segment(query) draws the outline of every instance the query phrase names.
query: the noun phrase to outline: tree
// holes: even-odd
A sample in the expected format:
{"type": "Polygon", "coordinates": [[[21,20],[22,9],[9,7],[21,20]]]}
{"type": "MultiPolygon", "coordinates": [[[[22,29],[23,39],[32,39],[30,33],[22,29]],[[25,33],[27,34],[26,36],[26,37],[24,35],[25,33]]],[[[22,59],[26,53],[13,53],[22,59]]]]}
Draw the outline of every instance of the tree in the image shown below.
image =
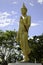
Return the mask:
{"type": "Polygon", "coordinates": [[[39,35],[41,36],[34,36],[32,40],[31,38],[29,41],[29,44],[32,50],[31,49],[30,58],[30,62],[35,62],[35,58],[36,60],[36,62],[41,62],[41,60],[43,57],[43,35],[39,35]]]}
{"type": "MultiPolygon", "coordinates": [[[[0,43],[1,53],[5,55],[5,59],[8,59],[6,60],[10,59],[11,56],[11,60],[13,59],[21,61],[20,60],[22,59],[19,59],[23,56],[21,56],[21,52],[20,49],[21,51],[19,44],[16,43],[16,39],[17,33],[16,31],[8,31],[8,30],[4,32],[0,31],[2,32],[0,36],[0,43]],[[18,59],[15,59],[16,58],[18,59]]],[[[9,60],[9,62],[10,62],[10,61],[9,60]]],[[[16,61],[14,61],[14,62],[15,62],[16,61]]],[[[13,61],[12,61],[12,62],[13,62],[13,61]]]]}

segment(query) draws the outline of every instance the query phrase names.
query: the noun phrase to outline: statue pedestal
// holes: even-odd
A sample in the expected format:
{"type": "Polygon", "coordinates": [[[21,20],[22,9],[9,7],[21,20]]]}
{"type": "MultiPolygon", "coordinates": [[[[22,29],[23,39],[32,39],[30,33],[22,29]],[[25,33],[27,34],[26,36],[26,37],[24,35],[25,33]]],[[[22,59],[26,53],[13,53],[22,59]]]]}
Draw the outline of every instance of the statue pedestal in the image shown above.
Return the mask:
{"type": "Polygon", "coordinates": [[[43,65],[40,63],[21,63],[15,62],[17,63],[10,63],[7,65],[43,65]]]}

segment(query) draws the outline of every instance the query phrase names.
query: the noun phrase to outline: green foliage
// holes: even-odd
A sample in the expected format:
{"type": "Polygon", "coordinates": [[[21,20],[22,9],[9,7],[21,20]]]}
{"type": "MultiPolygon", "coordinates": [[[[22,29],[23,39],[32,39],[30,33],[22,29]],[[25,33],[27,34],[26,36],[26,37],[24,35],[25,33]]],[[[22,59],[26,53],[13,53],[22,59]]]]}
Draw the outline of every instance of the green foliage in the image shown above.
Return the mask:
{"type": "Polygon", "coordinates": [[[16,42],[16,39],[17,33],[14,29],[14,31],[10,31],[6,30],[8,31],[3,32],[5,31],[0,31],[0,51],[3,55],[4,53],[6,57],[6,53],[7,54],[7,58],[6,58],[8,62],[14,62],[15,62],[17,58],[19,62],[20,61],[22,56],[21,55],[21,51],[19,50],[21,50],[19,46],[16,42]],[[15,51],[16,51],[16,52],[15,53],[15,51]],[[19,52],[18,53],[18,51],[19,51],[19,52]],[[8,52],[9,53],[7,53],[7,52],[8,52]],[[15,60],[15,58],[16,58],[16,59],[15,60]],[[10,61],[8,61],[8,60],[9,60],[10,61]],[[14,61],[12,61],[12,60],[13,60],[14,61]]]}
{"type": "Polygon", "coordinates": [[[43,35],[39,35],[41,36],[34,36],[32,40],[31,38],[29,41],[29,45],[32,50],[31,49],[30,58],[30,62],[35,62],[35,58],[37,63],[38,61],[38,63],[43,61],[40,59],[43,59],[43,35]]]}
{"type": "MultiPolygon", "coordinates": [[[[17,32],[15,30],[14,31],[9,31],[8,30],[4,32],[4,31],[2,31],[0,30],[0,52],[3,53],[6,55],[7,52],[8,50],[9,53],[7,54],[7,60],[8,60],[8,62],[13,62],[11,61],[13,59],[14,62],[17,59],[19,61],[23,59],[23,56],[21,55],[21,51],[20,51],[21,50],[19,44],[17,44],[15,40],[16,40],[17,32]],[[15,50],[17,50],[16,53],[15,50]],[[19,47],[17,47],[18,45],[19,47]],[[3,52],[3,51],[5,51],[3,52]],[[17,52],[19,52],[17,53],[17,52]],[[19,54],[18,54],[19,53],[19,54]],[[15,59],[14,58],[15,58],[15,59]]],[[[29,45],[31,49],[31,53],[29,54],[30,61],[29,62],[35,62],[36,59],[36,62],[43,62],[43,34],[39,36],[34,36],[33,39],[30,38],[28,41],[29,42],[29,45]]]]}

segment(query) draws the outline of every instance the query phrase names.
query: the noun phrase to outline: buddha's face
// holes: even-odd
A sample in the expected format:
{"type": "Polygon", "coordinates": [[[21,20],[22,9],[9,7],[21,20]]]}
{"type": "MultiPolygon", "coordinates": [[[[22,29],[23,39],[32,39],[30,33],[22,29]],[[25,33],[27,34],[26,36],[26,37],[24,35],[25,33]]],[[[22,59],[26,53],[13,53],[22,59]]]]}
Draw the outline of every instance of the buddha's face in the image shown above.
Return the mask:
{"type": "Polygon", "coordinates": [[[26,15],[27,12],[25,8],[23,8],[22,7],[21,12],[23,16],[26,15]]]}

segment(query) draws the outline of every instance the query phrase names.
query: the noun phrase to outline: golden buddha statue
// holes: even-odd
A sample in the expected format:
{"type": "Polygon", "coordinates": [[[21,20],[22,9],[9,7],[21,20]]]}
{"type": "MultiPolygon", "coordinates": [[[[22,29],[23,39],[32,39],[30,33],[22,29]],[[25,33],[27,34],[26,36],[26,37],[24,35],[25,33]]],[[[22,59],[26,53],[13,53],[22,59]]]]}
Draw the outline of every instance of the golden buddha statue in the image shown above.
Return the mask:
{"type": "Polygon", "coordinates": [[[27,14],[27,9],[23,3],[23,7],[21,8],[21,12],[22,16],[20,17],[19,28],[17,35],[17,41],[20,42],[20,47],[22,50],[24,56],[23,61],[26,62],[24,61],[29,61],[29,56],[28,56],[30,52],[30,48],[28,42],[28,34],[29,28],[31,24],[31,17],[29,16],[27,16],[26,12],[27,14]]]}

